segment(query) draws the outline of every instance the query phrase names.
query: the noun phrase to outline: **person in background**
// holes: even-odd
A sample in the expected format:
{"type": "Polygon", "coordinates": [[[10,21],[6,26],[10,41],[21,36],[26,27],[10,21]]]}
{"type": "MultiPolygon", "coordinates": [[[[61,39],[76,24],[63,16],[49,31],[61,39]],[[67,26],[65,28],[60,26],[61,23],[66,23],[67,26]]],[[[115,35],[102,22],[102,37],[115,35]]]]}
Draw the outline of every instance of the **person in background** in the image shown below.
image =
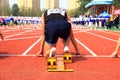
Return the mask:
{"type": "Polygon", "coordinates": [[[112,52],[111,57],[118,57],[118,52],[120,48],[120,37],[119,37],[115,50],[112,52]]]}
{"type": "Polygon", "coordinates": [[[112,14],[109,19],[109,28],[111,29],[112,26],[114,21],[113,16],[112,14]]]}
{"type": "Polygon", "coordinates": [[[116,15],[114,19],[114,23],[117,29],[119,29],[119,25],[118,27],[119,23],[119,17],[120,19],[119,15],[116,15]]]}
{"type": "Polygon", "coordinates": [[[77,56],[79,54],[81,53],[79,52],[77,44],[75,39],[73,33],[71,26],[71,25],[70,21],[71,22],[70,18],[65,10],[58,8],[54,8],[56,9],[50,9],[46,10],[42,16],[42,38],[40,48],[40,53],[38,53],[37,56],[39,56],[39,54],[43,54],[46,57],[53,57],[56,52],[57,52],[56,47],[56,43],[57,45],[58,38],[61,38],[64,45],[64,47],[63,51],[65,52],[69,52],[69,47],[68,47],[69,45],[70,39],[73,44],[76,51],[77,56]]]}
{"type": "MultiPolygon", "coordinates": [[[[3,41],[4,39],[4,38],[0,30],[0,36],[3,41]]],[[[2,22],[2,17],[0,17],[0,25],[2,25],[3,21],[2,22]]]]}
{"type": "Polygon", "coordinates": [[[4,39],[4,38],[0,30],[0,36],[3,41],[4,39]]]}
{"type": "Polygon", "coordinates": [[[0,15],[0,25],[2,25],[3,21],[2,22],[2,17],[0,15]]]}

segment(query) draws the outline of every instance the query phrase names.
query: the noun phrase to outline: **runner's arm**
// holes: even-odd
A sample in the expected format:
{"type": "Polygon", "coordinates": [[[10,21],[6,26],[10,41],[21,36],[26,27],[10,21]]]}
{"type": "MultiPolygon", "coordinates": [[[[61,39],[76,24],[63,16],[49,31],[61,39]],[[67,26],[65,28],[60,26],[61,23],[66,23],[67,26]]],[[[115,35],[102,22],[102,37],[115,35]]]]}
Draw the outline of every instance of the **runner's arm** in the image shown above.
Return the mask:
{"type": "Polygon", "coordinates": [[[40,53],[43,54],[43,52],[45,40],[44,31],[45,33],[45,24],[44,17],[44,13],[42,16],[42,24],[41,22],[42,30],[42,35],[40,48],[40,53]]]}
{"type": "Polygon", "coordinates": [[[112,57],[118,54],[118,53],[120,46],[120,36],[119,38],[115,49],[111,55],[112,55],[112,57]]]}
{"type": "MultiPolygon", "coordinates": [[[[80,54],[80,52],[79,52],[77,44],[73,34],[72,28],[71,26],[70,35],[70,39],[76,51],[76,54],[80,54]]],[[[67,18],[68,22],[72,23],[71,22],[71,20],[69,16],[67,14],[67,18]]]]}

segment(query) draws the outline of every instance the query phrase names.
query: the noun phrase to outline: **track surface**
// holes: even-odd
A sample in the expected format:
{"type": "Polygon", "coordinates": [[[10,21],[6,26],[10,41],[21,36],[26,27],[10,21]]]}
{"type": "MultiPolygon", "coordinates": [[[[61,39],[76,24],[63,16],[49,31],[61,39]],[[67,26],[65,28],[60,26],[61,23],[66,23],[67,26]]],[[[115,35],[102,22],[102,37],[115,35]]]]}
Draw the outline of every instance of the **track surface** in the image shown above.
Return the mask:
{"type": "MultiPolygon", "coordinates": [[[[0,29],[2,32],[5,38],[5,40],[4,41],[0,41],[0,80],[120,80],[120,58],[111,58],[110,55],[113,51],[114,50],[119,36],[120,36],[120,32],[117,32],[105,30],[92,30],[84,28],[79,29],[79,27],[73,27],[75,38],[78,44],[80,52],[85,55],[82,57],[73,57],[73,62],[72,64],[68,64],[67,63],[66,68],[73,68],[74,70],[74,72],[47,72],[46,66],[47,67],[46,63],[46,59],[43,57],[36,57],[35,54],[37,54],[39,51],[40,42],[41,38],[41,28],[37,29],[11,29],[0,29]]],[[[63,46],[60,39],[59,40],[57,46],[58,55],[61,54],[62,54],[63,46]]],[[[74,56],[75,52],[74,54],[75,51],[71,43],[70,44],[70,50],[74,56]]]]}

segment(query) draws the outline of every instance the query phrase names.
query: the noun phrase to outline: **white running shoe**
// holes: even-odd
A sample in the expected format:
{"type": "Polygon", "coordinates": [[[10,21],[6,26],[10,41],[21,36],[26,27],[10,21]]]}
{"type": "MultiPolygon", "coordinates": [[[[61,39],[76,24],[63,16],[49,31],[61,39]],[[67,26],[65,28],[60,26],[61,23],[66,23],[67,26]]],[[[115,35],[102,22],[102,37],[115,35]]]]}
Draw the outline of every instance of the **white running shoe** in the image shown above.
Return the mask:
{"type": "Polygon", "coordinates": [[[65,46],[64,49],[64,53],[70,52],[68,46],[65,46]]]}
{"type": "Polygon", "coordinates": [[[55,47],[52,47],[50,51],[49,57],[54,57],[54,56],[56,52],[57,51],[55,47]]]}

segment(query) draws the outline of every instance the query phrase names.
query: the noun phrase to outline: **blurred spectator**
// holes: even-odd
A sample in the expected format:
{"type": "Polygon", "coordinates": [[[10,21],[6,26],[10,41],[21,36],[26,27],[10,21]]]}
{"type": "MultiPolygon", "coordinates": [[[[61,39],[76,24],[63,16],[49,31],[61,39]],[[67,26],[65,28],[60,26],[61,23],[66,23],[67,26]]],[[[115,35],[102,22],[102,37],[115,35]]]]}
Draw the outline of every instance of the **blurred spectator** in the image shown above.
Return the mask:
{"type": "Polygon", "coordinates": [[[4,38],[0,30],[0,36],[3,41],[4,39],[4,38]]]}
{"type": "Polygon", "coordinates": [[[2,22],[2,17],[0,17],[0,25],[2,22]]]}
{"type": "Polygon", "coordinates": [[[114,26],[115,24],[116,28],[119,28],[119,25],[118,27],[119,23],[119,17],[120,19],[119,15],[116,15],[114,19],[114,26]]]}
{"type": "Polygon", "coordinates": [[[109,27],[110,29],[113,24],[114,18],[113,20],[113,15],[111,15],[109,19],[109,27]]]}

